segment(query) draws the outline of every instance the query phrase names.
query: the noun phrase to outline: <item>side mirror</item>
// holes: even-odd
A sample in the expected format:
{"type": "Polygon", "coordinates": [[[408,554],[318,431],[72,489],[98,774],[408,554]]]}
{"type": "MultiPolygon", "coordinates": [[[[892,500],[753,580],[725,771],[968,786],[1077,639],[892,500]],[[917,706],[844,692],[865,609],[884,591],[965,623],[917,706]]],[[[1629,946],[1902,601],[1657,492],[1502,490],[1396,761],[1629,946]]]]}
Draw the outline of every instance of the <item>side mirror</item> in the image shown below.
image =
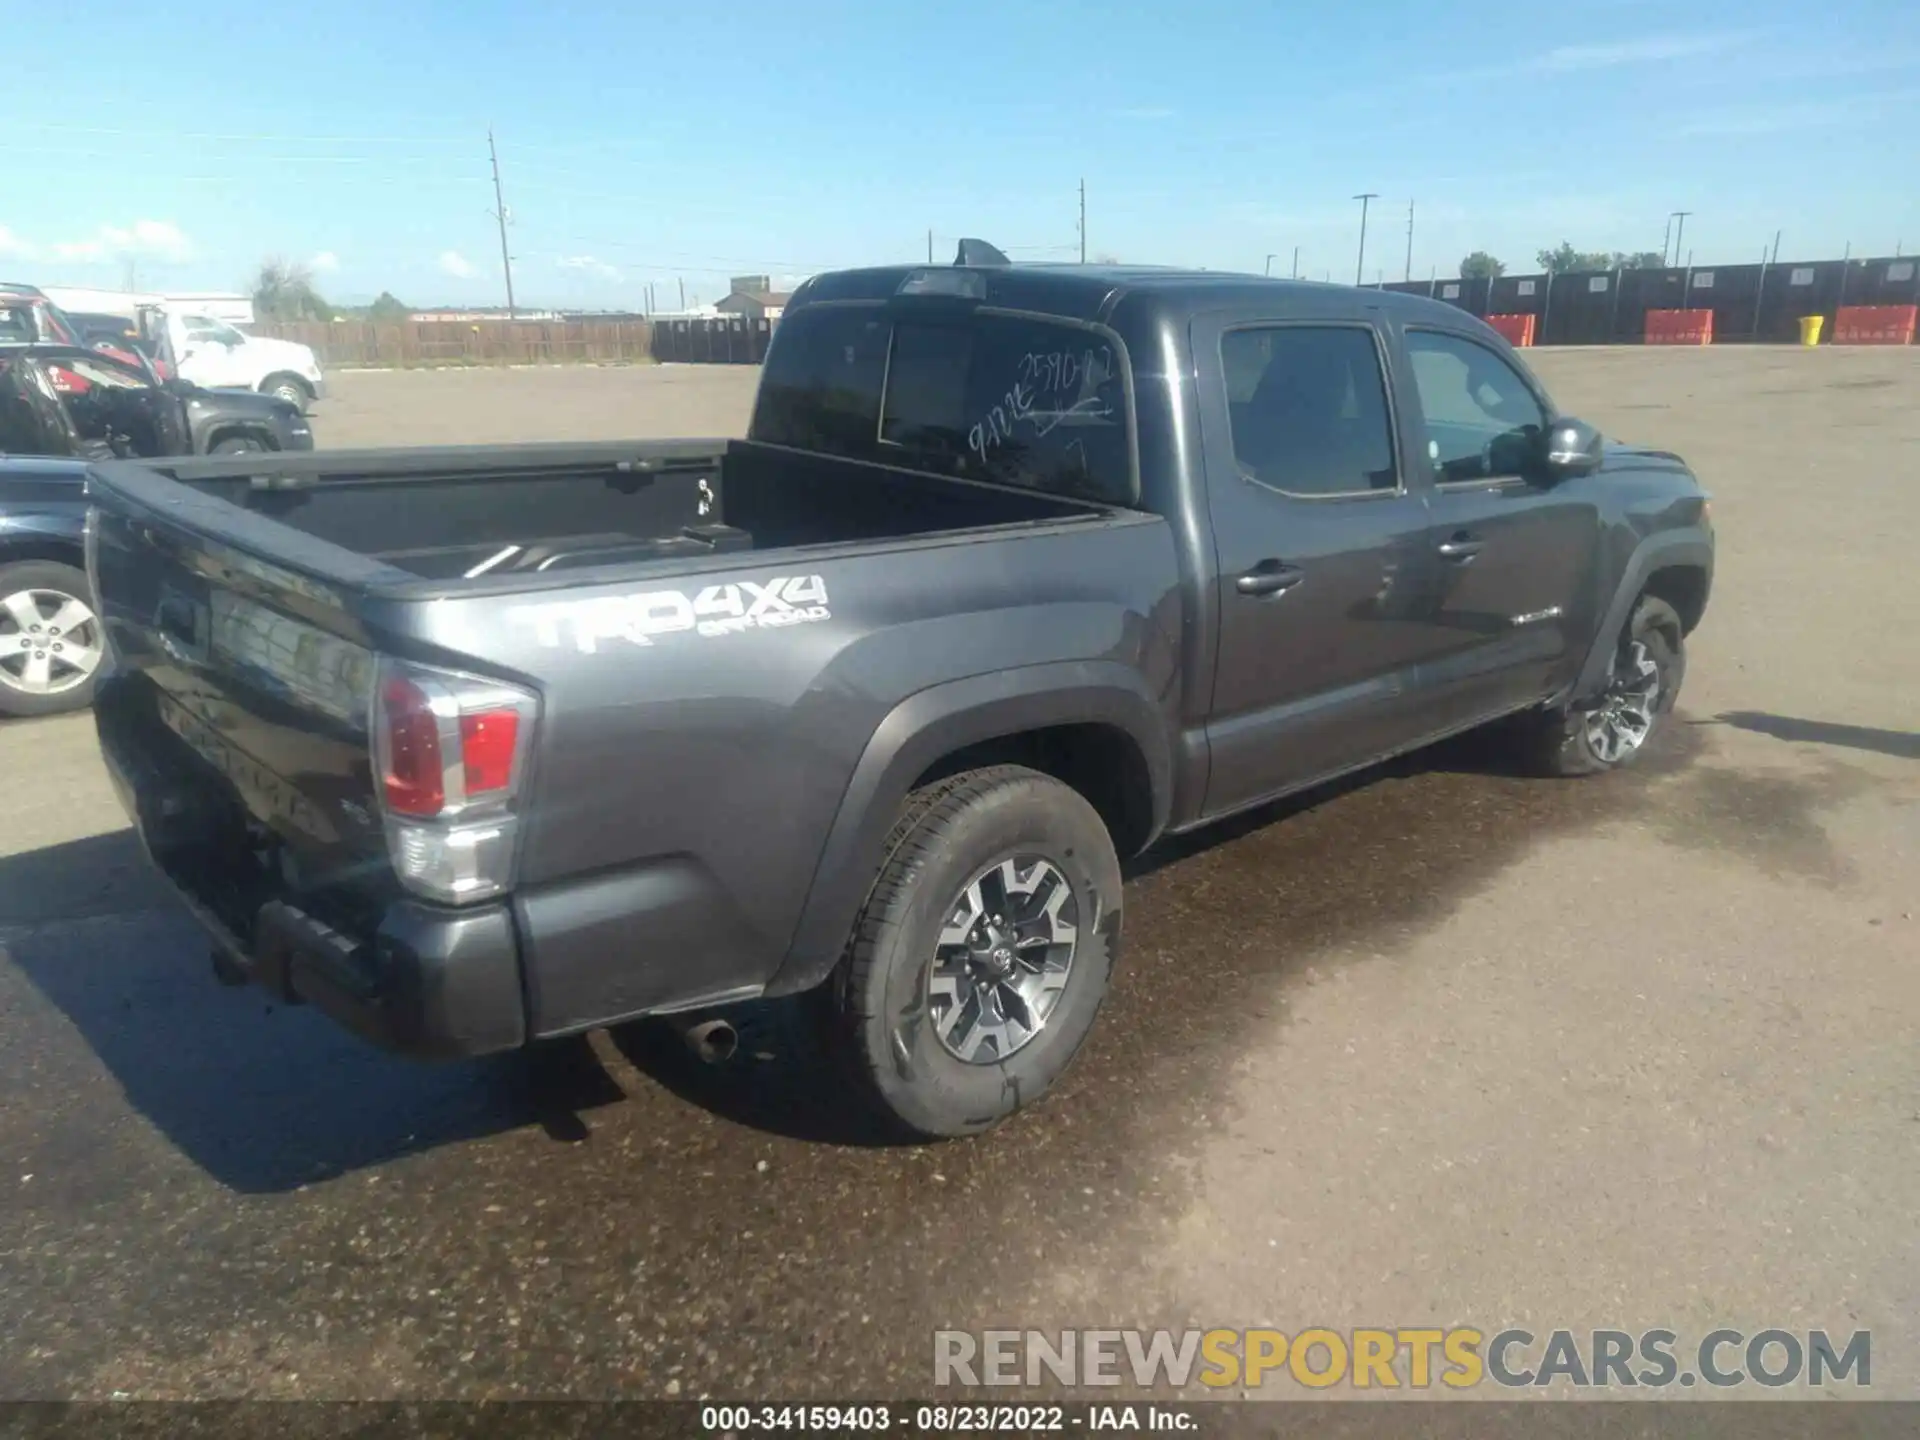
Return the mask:
{"type": "Polygon", "coordinates": [[[1604,442],[1601,433],[1588,423],[1571,417],[1562,417],[1552,422],[1543,433],[1543,467],[1547,476],[1554,480],[1568,479],[1590,474],[1600,468],[1604,452],[1604,442]]]}

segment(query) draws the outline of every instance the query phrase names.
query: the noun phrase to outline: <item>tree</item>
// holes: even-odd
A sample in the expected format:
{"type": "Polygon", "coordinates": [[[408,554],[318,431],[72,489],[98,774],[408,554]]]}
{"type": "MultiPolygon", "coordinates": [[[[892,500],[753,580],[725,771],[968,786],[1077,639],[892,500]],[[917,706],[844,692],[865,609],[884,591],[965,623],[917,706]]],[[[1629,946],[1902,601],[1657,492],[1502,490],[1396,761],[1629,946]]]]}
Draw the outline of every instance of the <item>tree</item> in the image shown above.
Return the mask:
{"type": "Polygon", "coordinates": [[[1541,268],[1556,274],[1583,271],[1609,270],[1613,268],[1610,252],[1584,252],[1576,250],[1570,242],[1562,241],[1556,248],[1537,251],[1536,260],[1541,268]]]}
{"type": "Polygon", "coordinates": [[[311,274],[306,267],[276,258],[269,258],[260,265],[253,287],[253,304],[257,318],[273,321],[331,320],[334,311],[315,288],[311,274]]]}
{"type": "Polygon", "coordinates": [[[1495,278],[1505,273],[1505,264],[1485,251],[1474,251],[1460,262],[1459,270],[1460,278],[1469,280],[1495,278]]]}
{"type": "Polygon", "coordinates": [[[1536,258],[1541,267],[1554,273],[1584,272],[1626,269],[1661,268],[1665,258],[1656,252],[1585,252],[1576,250],[1569,242],[1563,241],[1557,248],[1538,252],[1536,258]]]}
{"type": "Polygon", "coordinates": [[[390,322],[405,321],[411,313],[412,308],[384,289],[366,309],[366,316],[369,320],[379,322],[390,322]]]}

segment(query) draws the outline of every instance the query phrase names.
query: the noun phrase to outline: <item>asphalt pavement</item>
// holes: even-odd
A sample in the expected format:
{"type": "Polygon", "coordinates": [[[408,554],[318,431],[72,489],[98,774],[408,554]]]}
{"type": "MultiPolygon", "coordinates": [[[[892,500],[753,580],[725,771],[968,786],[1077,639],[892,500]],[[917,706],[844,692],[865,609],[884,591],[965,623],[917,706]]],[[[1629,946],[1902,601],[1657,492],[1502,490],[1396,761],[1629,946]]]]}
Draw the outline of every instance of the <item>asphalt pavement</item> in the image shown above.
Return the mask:
{"type": "MultiPolygon", "coordinates": [[[[214,984],[197,930],[142,869],[81,718],[0,725],[0,1397],[874,1396],[927,1394],[935,1327],[1431,1325],[1872,1330],[1875,1395],[1920,1397],[1920,883],[1920,646],[1909,596],[1920,510],[1920,351],[1539,351],[1537,365],[1564,405],[1618,435],[1679,448],[1713,490],[1721,568],[1673,731],[1639,771],[1577,783],[1519,779],[1488,741],[1460,741],[1152,854],[1132,868],[1126,958],[1098,1031],[1056,1098],[981,1140],[885,1147],[785,1059],[720,1076],[647,1025],[485,1062],[420,1067],[366,1050],[314,1014],[214,984]]],[[[340,374],[314,422],[323,445],[737,433],[751,403],[749,370],[642,368],[340,374]]]]}

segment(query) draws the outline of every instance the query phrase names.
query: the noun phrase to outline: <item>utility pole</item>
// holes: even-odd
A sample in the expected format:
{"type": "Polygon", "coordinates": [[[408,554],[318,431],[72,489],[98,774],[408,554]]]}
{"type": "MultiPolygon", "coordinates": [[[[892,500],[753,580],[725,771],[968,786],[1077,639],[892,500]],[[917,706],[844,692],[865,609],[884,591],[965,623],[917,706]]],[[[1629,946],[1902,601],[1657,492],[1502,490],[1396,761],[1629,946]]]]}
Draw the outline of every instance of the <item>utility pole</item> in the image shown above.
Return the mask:
{"type": "Polygon", "coordinates": [[[1079,181],[1079,262],[1084,265],[1086,261],[1087,232],[1086,227],[1086,188],[1084,178],[1079,181]]]}
{"type": "Polygon", "coordinates": [[[1409,205],[1407,235],[1407,249],[1403,282],[1410,282],[1411,276],[1411,261],[1413,249],[1414,229],[1414,202],[1410,201],[1409,205]]]}
{"type": "MultiPolygon", "coordinates": [[[[1674,232],[1673,248],[1674,252],[1674,258],[1677,263],[1683,251],[1684,223],[1686,219],[1694,212],[1680,211],[1675,211],[1672,218],[1677,221],[1674,232]]],[[[1691,261],[1690,256],[1687,264],[1691,267],[1691,261]]]]}
{"type": "Polygon", "coordinates": [[[1271,263],[1274,257],[1274,253],[1268,253],[1266,257],[1264,273],[1267,277],[1271,277],[1271,263]]]}
{"type": "Polygon", "coordinates": [[[1363,283],[1363,272],[1368,209],[1371,199],[1378,198],[1377,192],[1367,192],[1351,197],[1362,204],[1358,250],[1354,283],[1357,288],[1363,283]]]}
{"type": "Polygon", "coordinates": [[[677,277],[680,299],[680,310],[684,313],[687,308],[686,294],[684,277],[677,277]]]}
{"type": "Polygon", "coordinates": [[[1666,220],[1665,229],[1663,233],[1662,267],[1667,268],[1669,252],[1671,248],[1673,217],[1671,212],[1666,220]]]}
{"type": "Polygon", "coordinates": [[[494,213],[498,223],[509,320],[513,320],[516,314],[507,231],[509,212],[503,200],[499,165],[493,132],[489,128],[488,139],[493,181],[496,197],[496,209],[494,213]]]}
{"type": "Polygon", "coordinates": [[[1777,228],[1772,247],[1771,262],[1777,265],[1782,231],[1777,228]]]}
{"type": "Polygon", "coordinates": [[[934,240],[932,228],[929,228],[927,232],[927,260],[930,266],[933,262],[934,258],[933,249],[934,240]]]}
{"type": "Polygon", "coordinates": [[[1299,246],[1295,245],[1293,252],[1293,256],[1291,274],[1291,278],[1295,279],[1299,279],[1299,246]]]}

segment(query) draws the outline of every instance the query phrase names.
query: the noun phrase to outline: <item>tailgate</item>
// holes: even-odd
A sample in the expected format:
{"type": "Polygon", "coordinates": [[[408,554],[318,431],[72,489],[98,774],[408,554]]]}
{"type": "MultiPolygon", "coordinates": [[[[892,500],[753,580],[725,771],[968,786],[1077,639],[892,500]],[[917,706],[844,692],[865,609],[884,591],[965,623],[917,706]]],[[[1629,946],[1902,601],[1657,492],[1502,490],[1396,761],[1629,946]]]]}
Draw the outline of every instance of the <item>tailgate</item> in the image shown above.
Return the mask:
{"type": "Polygon", "coordinates": [[[249,938],[258,908],[267,899],[296,895],[312,911],[349,925],[372,914],[396,892],[374,789],[368,732],[371,691],[379,667],[373,649],[342,588],[251,555],[131,501],[93,479],[88,560],[113,658],[95,703],[102,744],[155,861],[209,905],[241,940],[249,938]]]}

